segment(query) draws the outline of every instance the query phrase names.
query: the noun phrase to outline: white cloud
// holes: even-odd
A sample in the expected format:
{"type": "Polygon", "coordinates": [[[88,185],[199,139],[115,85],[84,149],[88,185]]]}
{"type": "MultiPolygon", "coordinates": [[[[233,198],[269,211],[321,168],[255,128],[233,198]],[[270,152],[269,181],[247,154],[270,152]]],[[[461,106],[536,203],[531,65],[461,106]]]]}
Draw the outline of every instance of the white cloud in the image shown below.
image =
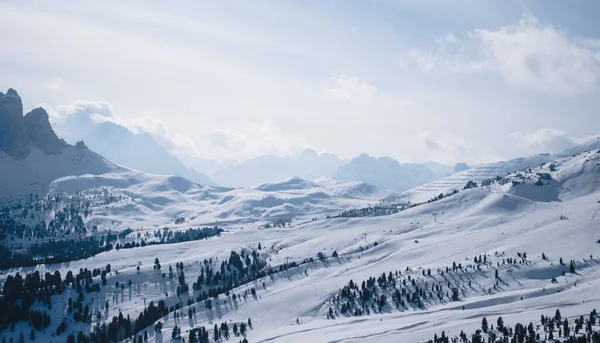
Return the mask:
{"type": "Polygon", "coordinates": [[[288,132],[284,132],[279,126],[270,121],[241,120],[239,124],[240,129],[211,129],[200,134],[198,143],[201,151],[205,152],[205,156],[221,161],[232,159],[246,159],[255,157],[266,154],[280,155],[280,156],[293,154],[310,146],[305,140],[295,135],[288,132]]]}
{"type": "Polygon", "coordinates": [[[119,123],[119,119],[109,103],[105,101],[86,101],[80,100],[67,105],[61,105],[54,108],[46,105],[41,105],[47,110],[54,129],[59,137],[63,138],[68,142],[72,143],[90,134],[94,127],[97,123],[109,121],[119,123]]]}
{"type": "Polygon", "coordinates": [[[95,115],[115,120],[117,119],[116,115],[110,104],[105,101],[91,101],[79,100],[67,105],[60,105],[50,111],[51,115],[56,119],[65,119],[70,117],[87,116],[95,115]]]}
{"type": "Polygon", "coordinates": [[[47,89],[51,91],[61,91],[65,89],[66,88],[66,84],[64,80],[60,77],[56,77],[52,79],[48,81],[47,80],[46,89],[47,89]]]}
{"type": "Polygon", "coordinates": [[[548,152],[550,153],[562,151],[591,139],[591,137],[577,138],[569,136],[565,131],[552,128],[543,128],[536,131],[525,133],[518,131],[514,132],[509,135],[518,144],[527,148],[531,151],[540,152],[548,152]]]}
{"type": "Polygon", "coordinates": [[[457,38],[454,34],[450,33],[447,33],[445,36],[446,41],[450,43],[455,43],[457,42],[457,38]]]}
{"type": "Polygon", "coordinates": [[[477,29],[468,33],[466,39],[459,42],[455,36],[446,35],[444,40],[436,39],[436,45],[429,50],[415,49],[408,51],[407,57],[425,71],[437,70],[454,73],[459,72],[493,72],[503,78],[508,85],[548,93],[570,96],[582,93],[594,88],[600,76],[600,41],[592,39],[573,37],[565,30],[550,24],[546,24],[531,16],[526,16],[517,23],[494,30],[477,29]]]}
{"type": "Polygon", "coordinates": [[[52,124],[59,137],[63,138],[72,143],[76,140],[83,139],[90,134],[96,125],[107,122],[111,122],[125,127],[134,133],[148,132],[162,145],[169,150],[192,155],[197,153],[193,144],[187,137],[177,134],[168,128],[164,122],[156,118],[147,116],[133,120],[127,120],[117,115],[110,103],[103,101],[89,101],[79,100],[71,104],[58,106],[54,108],[47,106],[43,106],[49,113],[52,124]]]}
{"type": "Polygon", "coordinates": [[[366,82],[355,76],[350,77],[348,76],[339,76],[334,81],[334,85],[327,88],[327,92],[335,99],[342,100],[348,100],[367,101],[373,98],[377,92],[377,87],[374,86],[366,82]]]}

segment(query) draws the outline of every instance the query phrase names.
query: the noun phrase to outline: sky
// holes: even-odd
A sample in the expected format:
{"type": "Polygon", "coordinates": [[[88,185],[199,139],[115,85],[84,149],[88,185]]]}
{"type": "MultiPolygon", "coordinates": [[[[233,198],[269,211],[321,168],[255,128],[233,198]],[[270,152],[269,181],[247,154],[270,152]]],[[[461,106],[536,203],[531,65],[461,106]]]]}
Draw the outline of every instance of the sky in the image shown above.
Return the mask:
{"type": "Polygon", "coordinates": [[[391,0],[337,1],[96,1],[0,1],[0,90],[15,88],[23,98],[25,111],[41,105],[48,110],[55,123],[80,112],[91,115],[94,122],[115,121],[136,131],[147,131],[182,159],[209,158],[219,161],[244,160],[265,154],[288,155],[307,148],[351,158],[363,152],[376,156],[389,156],[403,162],[481,163],[564,149],[598,135],[600,100],[600,1],[395,1],[391,0]]]}

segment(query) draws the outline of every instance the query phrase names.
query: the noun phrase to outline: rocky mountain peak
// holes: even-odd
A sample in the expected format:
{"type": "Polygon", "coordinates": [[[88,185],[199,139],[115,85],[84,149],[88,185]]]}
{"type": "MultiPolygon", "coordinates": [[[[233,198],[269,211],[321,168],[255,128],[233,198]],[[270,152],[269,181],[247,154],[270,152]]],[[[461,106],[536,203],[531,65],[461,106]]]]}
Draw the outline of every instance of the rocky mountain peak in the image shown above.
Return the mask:
{"type": "Polygon", "coordinates": [[[30,152],[30,143],[23,120],[23,108],[21,99],[15,90],[11,88],[4,94],[0,92],[0,149],[15,158],[21,159],[27,157],[30,152]]]}
{"type": "Polygon", "coordinates": [[[57,154],[61,153],[66,144],[63,140],[59,139],[53,130],[49,121],[48,113],[42,108],[36,108],[24,116],[23,121],[24,122],[28,137],[33,145],[42,151],[48,154],[57,154]]]}

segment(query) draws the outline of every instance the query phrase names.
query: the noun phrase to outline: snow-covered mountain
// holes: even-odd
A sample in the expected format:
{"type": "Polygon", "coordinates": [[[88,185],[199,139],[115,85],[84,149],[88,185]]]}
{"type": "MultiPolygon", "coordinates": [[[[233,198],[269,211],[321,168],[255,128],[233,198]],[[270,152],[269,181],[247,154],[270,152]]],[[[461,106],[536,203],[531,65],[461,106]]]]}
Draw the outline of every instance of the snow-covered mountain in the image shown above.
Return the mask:
{"type": "Polygon", "coordinates": [[[334,173],[332,177],[339,180],[350,181],[361,181],[368,182],[383,188],[398,192],[402,191],[430,182],[447,175],[452,174],[452,168],[436,163],[421,164],[417,163],[410,163],[402,164],[395,160],[389,157],[382,157],[376,158],[365,154],[361,154],[342,166],[334,173]]]}
{"type": "Polygon", "coordinates": [[[79,142],[73,147],[56,136],[48,120],[48,115],[44,109],[37,108],[23,116],[23,109],[21,99],[13,89],[9,89],[6,94],[0,93],[0,130],[4,130],[0,134],[0,200],[16,199],[34,193],[45,194],[52,181],[58,178],[72,175],[99,174],[123,170],[122,168],[108,161],[101,156],[89,150],[83,142],[79,142]]]}
{"type": "Polygon", "coordinates": [[[173,175],[181,176],[198,183],[205,185],[214,185],[214,182],[207,176],[190,168],[188,168],[176,157],[169,152],[161,145],[157,143],[149,133],[142,133],[136,134],[121,125],[110,122],[98,123],[91,132],[83,139],[90,148],[114,162],[127,167],[154,174],[173,175]]]}
{"type": "Polygon", "coordinates": [[[457,172],[457,168],[462,168],[467,167],[469,166],[464,163],[459,163],[454,166],[451,166],[435,162],[429,161],[431,162],[427,162],[423,163],[426,167],[430,169],[436,176],[442,177],[447,176],[453,173],[457,172]]]}
{"type": "Polygon", "coordinates": [[[465,170],[414,188],[406,192],[413,201],[425,201],[442,193],[449,193],[456,189],[462,189],[470,180],[479,185],[493,179],[507,175],[516,171],[534,167],[554,161],[558,159],[595,149],[600,149],[600,138],[595,138],[577,146],[558,153],[552,154],[545,153],[541,154],[475,166],[465,170]]]}
{"type": "Polygon", "coordinates": [[[213,181],[206,175],[184,165],[181,160],[170,152],[147,132],[135,132],[121,125],[110,120],[96,120],[94,111],[74,111],[58,118],[51,118],[56,132],[62,137],[67,137],[68,142],[84,141],[89,148],[115,163],[130,168],[154,174],[173,175],[181,176],[198,183],[205,185],[214,185],[213,181]]]}
{"type": "Polygon", "coordinates": [[[205,165],[214,171],[208,174],[217,184],[235,187],[248,187],[263,183],[267,183],[292,177],[299,177],[305,179],[312,179],[322,177],[352,182],[366,182],[388,190],[398,192],[450,175],[455,172],[465,170],[470,167],[463,163],[453,167],[434,162],[402,164],[389,157],[375,158],[363,153],[349,161],[340,159],[337,155],[327,153],[319,154],[311,149],[306,149],[296,156],[284,156],[264,155],[248,160],[218,167],[205,161],[198,162],[198,165],[205,165]]]}
{"type": "Polygon", "coordinates": [[[257,185],[263,183],[267,183],[292,177],[299,177],[305,179],[311,179],[319,177],[327,177],[332,175],[338,167],[345,163],[337,155],[324,153],[320,154],[311,149],[305,149],[297,156],[283,156],[265,155],[255,158],[230,165],[224,166],[211,175],[217,184],[235,187],[248,187],[257,185]]]}

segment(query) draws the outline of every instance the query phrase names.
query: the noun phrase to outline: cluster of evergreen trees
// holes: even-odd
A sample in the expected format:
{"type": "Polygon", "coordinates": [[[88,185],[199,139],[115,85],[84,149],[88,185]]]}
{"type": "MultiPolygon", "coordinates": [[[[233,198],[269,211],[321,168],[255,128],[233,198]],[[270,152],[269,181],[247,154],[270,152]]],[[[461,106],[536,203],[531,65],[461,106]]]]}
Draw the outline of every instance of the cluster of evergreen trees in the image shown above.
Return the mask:
{"type": "Polygon", "coordinates": [[[265,226],[265,228],[277,228],[275,227],[285,228],[287,223],[288,226],[291,226],[292,220],[288,218],[285,219],[279,219],[271,223],[267,223],[265,226]]]}
{"type": "Polygon", "coordinates": [[[383,203],[383,202],[375,205],[362,208],[355,209],[351,209],[343,211],[338,215],[333,217],[327,217],[330,218],[343,218],[366,217],[370,217],[391,215],[399,212],[405,209],[407,207],[404,205],[389,203],[383,203]]]}
{"type": "MultiPolygon", "coordinates": [[[[28,247],[22,247],[19,252],[14,252],[7,246],[0,244],[0,269],[33,266],[40,264],[51,264],[68,262],[88,258],[96,255],[102,252],[113,250],[113,243],[117,238],[122,236],[122,232],[118,235],[110,232],[106,235],[102,235],[99,241],[95,236],[89,236],[76,239],[52,239],[45,241],[31,243],[28,247]]],[[[145,240],[128,242],[124,244],[116,243],[116,249],[123,249],[139,247],[144,247],[148,245],[167,244],[206,239],[215,236],[220,235],[224,230],[218,227],[204,227],[202,228],[192,228],[182,231],[169,231],[169,235],[163,237],[158,241],[147,241],[145,240]]],[[[132,229],[127,229],[123,232],[131,233],[132,229]]]]}
{"type": "Polygon", "coordinates": [[[439,337],[436,333],[432,340],[426,341],[429,343],[482,343],[486,342],[503,343],[521,343],[556,342],[560,338],[561,342],[574,343],[600,343],[600,329],[597,327],[598,315],[595,309],[591,311],[588,317],[581,316],[573,319],[572,323],[566,318],[562,318],[560,311],[557,309],[553,317],[541,315],[540,325],[534,325],[531,321],[527,326],[517,322],[514,327],[506,326],[502,317],[498,317],[496,321],[496,327],[488,322],[487,318],[483,317],[481,323],[481,328],[477,330],[469,336],[462,330],[457,337],[449,338],[443,330],[439,337]],[[541,330],[536,329],[536,327],[541,328],[541,330]]]}
{"type": "MultiPolygon", "coordinates": [[[[434,273],[429,269],[422,269],[420,274],[412,272],[408,266],[404,273],[400,270],[391,271],[375,277],[371,277],[361,282],[349,281],[329,302],[331,306],[328,317],[333,319],[340,314],[347,316],[358,316],[393,310],[424,309],[430,304],[436,304],[459,300],[461,296],[466,296],[473,288],[472,279],[484,268],[494,268],[493,286],[485,289],[481,287],[480,291],[489,294],[500,289],[500,279],[499,269],[495,269],[486,254],[474,256],[473,260],[475,264],[464,266],[460,263],[453,262],[451,266],[439,269],[434,273]]],[[[518,253],[522,264],[526,258],[526,253],[518,253]]],[[[509,257],[508,263],[517,263],[517,258],[509,257]]],[[[507,259],[504,259],[502,264],[506,264],[507,259]]]]}
{"type": "Polygon", "coordinates": [[[203,261],[201,272],[196,281],[192,285],[193,291],[201,291],[196,301],[201,301],[230,291],[234,288],[263,277],[267,275],[265,268],[267,266],[266,261],[260,258],[260,254],[256,249],[249,252],[246,250],[241,250],[240,254],[232,250],[228,259],[221,261],[219,269],[215,270],[213,267],[213,263],[212,259],[203,261]]]}
{"type": "MultiPolygon", "coordinates": [[[[428,282],[410,275],[404,275],[398,270],[394,272],[384,273],[378,277],[371,277],[359,284],[351,280],[330,301],[336,309],[330,308],[328,317],[333,318],[338,314],[355,316],[368,315],[372,312],[377,313],[395,308],[399,310],[405,310],[410,307],[416,309],[424,309],[427,303],[457,300],[458,288],[449,282],[445,284],[432,278],[428,282]],[[388,300],[393,301],[389,305],[388,300]]],[[[428,275],[432,277],[429,270],[428,275]]]]}
{"type": "MultiPolygon", "coordinates": [[[[456,189],[451,192],[445,194],[441,193],[439,195],[428,200],[427,203],[429,203],[437,201],[453,195],[457,194],[459,191],[456,189]]],[[[473,181],[468,181],[471,182],[473,181]]]]}
{"type": "MultiPolygon", "coordinates": [[[[27,200],[11,203],[5,203],[0,210],[0,230],[3,234],[0,239],[10,235],[12,239],[31,239],[58,238],[73,235],[84,235],[89,231],[84,224],[84,220],[93,214],[93,208],[101,208],[125,200],[126,196],[120,195],[114,196],[105,190],[103,191],[89,192],[89,194],[50,194],[39,200],[37,194],[30,194],[27,200]],[[45,221],[50,217],[50,221],[45,221]]],[[[97,228],[91,227],[92,232],[97,228]]]]}
{"type": "Polygon", "coordinates": [[[101,286],[93,281],[93,277],[100,275],[105,284],[106,272],[110,273],[110,264],[104,269],[97,268],[92,271],[81,268],[75,276],[72,271],[68,271],[64,279],[58,270],[53,273],[47,272],[42,276],[38,270],[28,273],[24,277],[19,273],[9,275],[3,285],[0,300],[0,332],[6,328],[13,327],[16,322],[27,321],[34,329],[39,330],[46,328],[50,325],[50,318],[46,311],[42,310],[32,311],[32,306],[36,302],[45,306],[48,311],[52,310],[52,296],[62,294],[68,287],[72,287],[79,295],[75,302],[69,298],[68,303],[68,313],[73,315],[75,322],[91,322],[91,315],[88,305],[83,306],[84,295],[83,291],[90,293],[99,291],[101,286]]]}
{"type": "MultiPolygon", "coordinates": [[[[246,336],[247,328],[252,326],[252,322],[249,317],[247,324],[243,322],[241,323],[234,323],[231,327],[231,334],[230,331],[230,323],[224,322],[219,325],[215,324],[212,333],[203,326],[189,330],[188,341],[190,343],[208,343],[212,341],[219,342],[223,339],[229,339],[233,336],[245,336],[240,342],[244,343],[248,343],[246,336]]],[[[174,339],[181,338],[181,329],[175,326],[172,333],[172,338],[174,339]]]]}

